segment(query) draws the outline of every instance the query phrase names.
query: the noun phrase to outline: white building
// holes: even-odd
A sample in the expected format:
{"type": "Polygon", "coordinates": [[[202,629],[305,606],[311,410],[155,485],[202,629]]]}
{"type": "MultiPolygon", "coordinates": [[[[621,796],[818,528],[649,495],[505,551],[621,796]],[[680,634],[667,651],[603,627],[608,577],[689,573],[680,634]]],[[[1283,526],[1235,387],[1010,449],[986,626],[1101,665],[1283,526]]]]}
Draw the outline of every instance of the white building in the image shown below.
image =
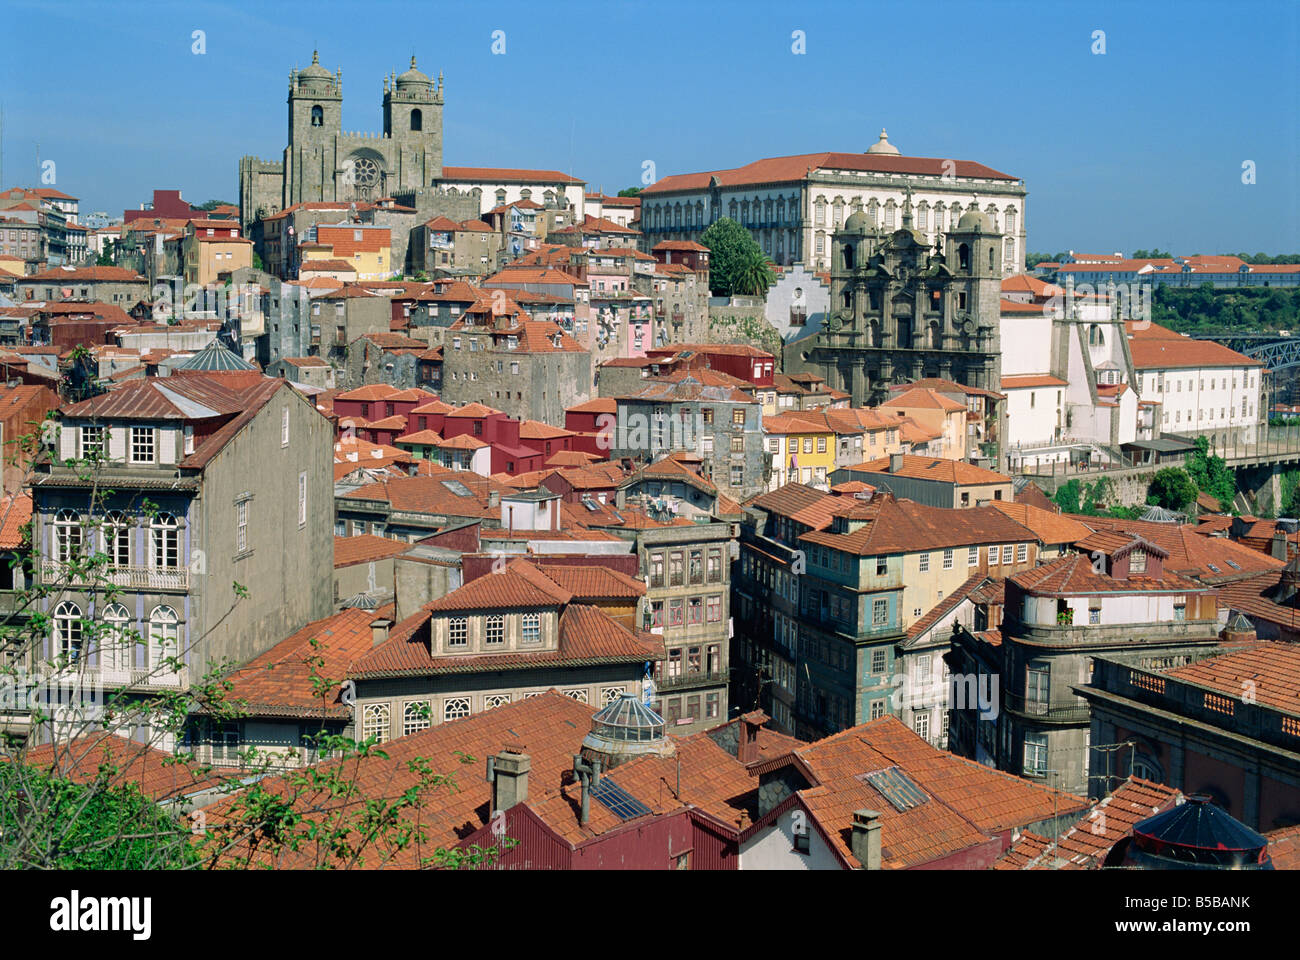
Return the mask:
{"type": "Polygon", "coordinates": [[[889,231],[902,227],[902,203],[910,194],[913,211],[913,227],[933,245],[940,233],[954,229],[962,214],[973,209],[986,213],[995,231],[1003,234],[1003,274],[1023,271],[1025,247],[1025,185],[1020,179],[973,161],[903,156],[882,131],[879,140],[864,153],[829,152],[761,159],[734,169],[675,175],[663,178],[642,191],[641,229],[651,244],[665,239],[698,240],[706,227],[725,216],[747,227],[764,251],[779,265],[804,264],[816,273],[830,269],[831,237],[854,211],[865,211],[875,225],[889,231]]]}

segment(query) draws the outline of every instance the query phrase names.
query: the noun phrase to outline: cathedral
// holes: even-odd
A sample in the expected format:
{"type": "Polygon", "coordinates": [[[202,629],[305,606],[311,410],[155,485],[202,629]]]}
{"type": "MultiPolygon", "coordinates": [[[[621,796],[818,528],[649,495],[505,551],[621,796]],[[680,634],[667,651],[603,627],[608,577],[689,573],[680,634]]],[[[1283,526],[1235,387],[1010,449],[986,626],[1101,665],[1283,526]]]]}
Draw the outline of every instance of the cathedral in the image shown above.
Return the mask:
{"type": "Polygon", "coordinates": [[[320,64],[314,51],[310,67],[290,72],[288,99],[288,143],[279,162],[244,156],[239,167],[241,214],[246,226],[255,219],[299,203],[317,201],[374,200],[402,190],[417,190],[428,186],[442,176],[442,127],[443,87],[441,74],[436,82],[418,69],[413,56],[408,71],[385,78],[382,105],[383,129],[381,134],[347,133],[341,130],[342,94],[341,70],[332,74],[320,64]]]}
{"type": "Polygon", "coordinates": [[[850,393],[852,406],[874,405],[888,398],[889,386],[930,376],[994,391],[1000,390],[1000,296],[1002,272],[1002,236],[994,230],[986,214],[972,207],[933,248],[913,226],[910,189],[903,206],[901,229],[881,232],[863,210],[853,213],[833,235],[830,304],[826,322],[818,334],[798,340],[786,347],[786,370],[812,372],[824,377],[830,386],[850,393]]]}

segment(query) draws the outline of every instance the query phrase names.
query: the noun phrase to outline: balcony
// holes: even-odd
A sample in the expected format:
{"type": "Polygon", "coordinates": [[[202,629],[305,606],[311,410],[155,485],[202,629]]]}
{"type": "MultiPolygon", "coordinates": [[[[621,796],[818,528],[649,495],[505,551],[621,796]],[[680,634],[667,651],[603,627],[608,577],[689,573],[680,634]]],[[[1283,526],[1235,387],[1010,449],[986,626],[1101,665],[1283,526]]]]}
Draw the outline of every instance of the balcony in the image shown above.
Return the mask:
{"type": "Polygon", "coordinates": [[[714,685],[728,682],[730,672],[726,670],[703,670],[695,672],[688,672],[675,676],[669,676],[655,677],[653,682],[658,691],[676,690],[685,688],[714,685]]]}
{"type": "Polygon", "coordinates": [[[1090,709],[1087,703],[1077,698],[1047,701],[1027,698],[1019,694],[1006,693],[1006,709],[1012,713],[1024,718],[1054,723],[1087,723],[1090,718],[1090,709]]]}
{"type": "Polygon", "coordinates": [[[189,589],[189,569],[185,567],[155,567],[135,565],[106,566],[89,573],[71,573],[66,564],[45,558],[41,563],[41,582],[45,584],[112,586],[130,589],[151,589],[185,591],[189,589]]]}

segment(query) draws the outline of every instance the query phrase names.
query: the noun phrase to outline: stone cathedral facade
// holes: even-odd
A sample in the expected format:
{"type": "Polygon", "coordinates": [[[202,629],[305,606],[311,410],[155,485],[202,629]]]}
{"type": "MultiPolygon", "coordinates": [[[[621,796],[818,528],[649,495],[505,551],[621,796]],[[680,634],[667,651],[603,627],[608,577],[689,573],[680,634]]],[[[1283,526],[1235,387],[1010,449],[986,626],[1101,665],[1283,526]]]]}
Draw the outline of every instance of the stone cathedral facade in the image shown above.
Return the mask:
{"type": "Polygon", "coordinates": [[[786,368],[823,375],[829,386],[849,392],[854,406],[876,404],[888,398],[888,386],[936,376],[969,386],[998,391],[1001,379],[1000,302],[1003,256],[1002,235],[995,231],[986,215],[975,208],[962,215],[955,228],[932,247],[913,226],[910,190],[899,230],[881,231],[864,211],[852,213],[832,238],[830,309],[822,331],[786,347],[786,368]]]}
{"type": "Polygon", "coordinates": [[[428,187],[442,176],[442,132],[443,82],[440,74],[436,82],[417,69],[414,56],[406,73],[385,78],[382,104],[383,132],[378,134],[351,133],[341,130],[342,94],[341,71],[331,73],[321,65],[314,51],[311,66],[290,72],[288,100],[288,142],[281,161],[268,161],[246,155],[239,164],[241,218],[246,227],[255,220],[295,204],[314,201],[364,201],[428,187]]]}

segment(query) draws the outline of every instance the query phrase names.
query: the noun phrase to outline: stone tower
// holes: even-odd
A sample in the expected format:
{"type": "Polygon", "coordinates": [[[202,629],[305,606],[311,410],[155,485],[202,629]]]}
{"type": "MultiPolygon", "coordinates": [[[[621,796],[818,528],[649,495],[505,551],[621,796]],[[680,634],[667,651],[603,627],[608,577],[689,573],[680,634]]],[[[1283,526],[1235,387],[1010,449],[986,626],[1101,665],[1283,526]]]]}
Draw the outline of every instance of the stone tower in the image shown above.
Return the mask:
{"type": "Polygon", "coordinates": [[[383,114],[383,135],[395,142],[400,168],[420,169],[421,187],[441,177],[443,85],[443,77],[439,75],[436,85],[432,79],[417,69],[416,58],[412,55],[409,69],[395,78],[390,77],[384,83],[383,114]]]}
{"type": "Polygon", "coordinates": [[[856,209],[832,237],[830,310],[821,333],[792,343],[786,352],[786,372],[805,371],[823,375],[830,386],[849,392],[854,406],[873,405],[887,399],[890,385],[936,376],[992,391],[1000,388],[1000,236],[974,207],[963,216],[940,250],[930,247],[923,235],[912,227],[910,192],[903,205],[902,228],[882,233],[870,214],[856,209]]]}

